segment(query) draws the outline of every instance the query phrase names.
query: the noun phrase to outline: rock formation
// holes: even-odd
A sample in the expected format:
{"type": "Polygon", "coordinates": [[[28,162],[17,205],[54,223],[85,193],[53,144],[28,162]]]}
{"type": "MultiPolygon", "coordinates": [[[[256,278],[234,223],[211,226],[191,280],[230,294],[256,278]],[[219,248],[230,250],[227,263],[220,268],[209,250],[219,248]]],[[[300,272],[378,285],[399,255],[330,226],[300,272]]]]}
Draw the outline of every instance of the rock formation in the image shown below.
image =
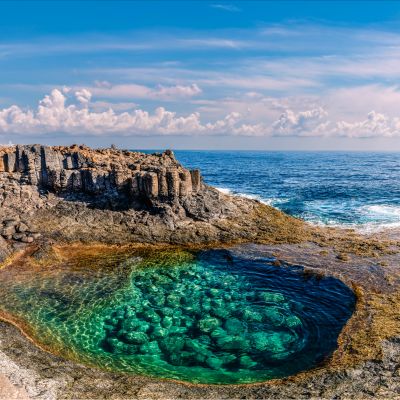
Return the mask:
{"type": "Polygon", "coordinates": [[[172,151],[168,150],[162,153],[147,154],[112,148],[95,150],[85,146],[53,147],[38,145],[17,145],[0,148],[0,234],[7,242],[7,246],[23,246],[42,237],[42,241],[75,241],[111,243],[128,243],[137,242],[154,243],[197,244],[262,240],[282,240],[288,236],[295,239],[305,236],[304,229],[305,224],[254,200],[226,195],[204,183],[199,170],[188,170],[177,161],[172,151]]]}
{"type": "Polygon", "coordinates": [[[62,195],[82,194],[123,201],[128,206],[152,202],[170,202],[190,196],[201,190],[202,183],[199,171],[195,170],[190,171],[182,167],[176,160],[172,151],[168,150],[163,153],[147,154],[128,151],[120,151],[113,149],[93,150],[85,146],[57,147],[51,147],[38,145],[19,145],[0,148],[0,206],[6,206],[10,188],[14,193],[19,191],[21,200],[31,197],[36,188],[39,193],[43,193],[47,190],[62,195]]]}
{"type": "Polygon", "coordinates": [[[122,210],[143,210],[159,212],[168,208],[169,214],[180,214],[185,206],[188,213],[198,213],[201,220],[201,211],[193,197],[206,189],[198,170],[190,170],[183,168],[175,158],[172,151],[167,150],[163,153],[148,154],[114,149],[93,150],[86,146],[54,147],[38,145],[17,145],[0,148],[0,209],[4,214],[0,232],[4,238],[29,243],[41,235],[27,226],[27,222],[19,218],[20,214],[53,206],[60,200],[84,202],[99,209],[122,210]],[[194,207],[195,211],[189,210],[194,207]]]}

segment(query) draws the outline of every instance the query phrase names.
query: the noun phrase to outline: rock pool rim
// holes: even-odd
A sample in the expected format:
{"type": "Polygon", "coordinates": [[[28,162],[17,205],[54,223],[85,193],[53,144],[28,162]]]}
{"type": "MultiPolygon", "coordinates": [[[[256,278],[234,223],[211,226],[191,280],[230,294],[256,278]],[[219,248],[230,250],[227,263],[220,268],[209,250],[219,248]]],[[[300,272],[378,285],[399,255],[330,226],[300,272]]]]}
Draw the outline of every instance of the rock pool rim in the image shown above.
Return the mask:
{"type": "MultiPolygon", "coordinates": [[[[336,362],[336,355],[344,351],[342,337],[348,329],[364,299],[362,290],[351,281],[347,283],[343,276],[320,269],[286,261],[271,254],[271,257],[260,257],[266,261],[274,261],[274,267],[295,270],[307,276],[313,276],[318,279],[327,278],[335,278],[343,284],[354,294],[354,302],[352,312],[337,337],[337,345],[335,349],[316,365],[286,376],[246,383],[223,383],[207,382],[203,383],[193,382],[181,379],[167,378],[145,373],[138,373],[123,371],[116,371],[111,368],[98,366],[88,361],[83,362],[70,356],[66,357],[62,352],[58,353],[52,350],[50,346],[42,345],[30,332],[30,326],[18,318],[0,309],[0,320],[16,327],[21,333],[26,338],[36,347],[43,351],[68,363],[78,364],[83,367],[115,374],[144,378],[156,382],[169,382],[191,387],[255,387],[267,384],[270,385],[283,384],[288,381],[298,381],[313,375],[317,372],[322,372],[328,370],[334,370],[341,365],[336,362]]],[[[62,252],[72,247],[80,249],[87,257],[93,261],[99,258],[103,259],[111,255],[115,256],[116,249],[119,257],[123,256],[127,261],[134,251],[136,256],[138,250],[143,256],[156,249],[174,253],[179,250],[194,256],[204,250],[222,250],[235,249],[237,244],[215,246],[211,245],[191,245],[187,246],[158,244],[148,245],[143,243],[124,245],[105,245],[100,243],[90,244],[74,243],[70,245],[53,245],[50,250],[52,251],[56,248],[62,252]],[[100,249],[100,253],[92,252],[100,249]]],[[[14,253],[12,258],[0,265],[0,269],[12,268],[17,264],[31,261],[38,267],[49,266],[49,264],[40,264],[45,255],[35,260],[30,257],[38,249],[38,245],[32,245],[23,252],[14,253]]],[[[80,259],[79,255],[64,253],[63,261],[67,258],[80,259]]],[[[150,268],[146,265],[144,269],[150,268]]],[[[149,260],[150,263],[155,260],[149,260]]]]}

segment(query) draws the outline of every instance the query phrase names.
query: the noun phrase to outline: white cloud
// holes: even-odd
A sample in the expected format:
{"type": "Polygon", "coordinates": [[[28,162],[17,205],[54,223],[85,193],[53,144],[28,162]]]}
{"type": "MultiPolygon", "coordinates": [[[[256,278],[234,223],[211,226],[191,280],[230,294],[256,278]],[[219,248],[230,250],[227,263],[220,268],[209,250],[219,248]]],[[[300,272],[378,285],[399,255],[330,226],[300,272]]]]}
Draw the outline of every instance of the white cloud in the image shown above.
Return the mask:
{"type": "Polygon", "coordinates": [[[218,9],[231,12],[240,12],[241,10],[240,8],[232,4],[226,3],[220,4],[222,3],[217,3],[219,4],[211,4],[210,7],[217,9],[218,9]]]}
{"type": "Polygon", "coordinates": [[[197,84],[193,84],[189,86],[180,85],[168,87],[162,86],[158,86],[156,90],[153,90],[153,95],[155,99],[167,99],[186,98],[196,96],[203,92],[202,91],[197,84]]]}
{"type": "Polygon", "coordinates": [[[65,89],[54,89],[40,101],[36,109],[23,109],[16,105],[0,110],[0,134],[8,134],[29,136],[38,134],[61,133],[72,135],[105,135],[114,134],[123,136],[146,135],[219,135],[252,136],[339,136],[360,138],[365,137],[400,137],[400,118],[390,116],[374,111],[369,112],[364,120],[352,121],[340,119],[332,120],[326,110],[319,106],[303,110],[294,110],[285,106],[285,101],[275,106],[271,98],[269,102],[263,99],[263,103],[270,108],[267,119],[253,119],[250,111],[246,112],[231,111],[223,117],[212,121],[203,121],[199,112],[192,112],[185,115],[179,115],[162,107],[157,107],[153,113],[137,108],[135,104],[125,102],[126,112],[122,106],[118,111],[118,105],[114,107],[112,103],[91,102],[92,94],[88,89],[74,91],[65,89]]]}
{"type": "Polygon", "coordinates": [[[50,95],[46,95],[39,103],[37,110],[23,110],[15,105],[0,111],[0,133],[7,134],[11,133],[25,135],[58,132],[64,132],[72,135],[77,134],[91,134],[98,135],[116,133],[123,135],[151,134],[158,135],[178,134],[182,135],[204,133],[214,134],[223,133],[234,127],[239,115],[229,115],[223,120],[207,124],[202,126],[199,113],[194,113],[184,116],[179,116],[174,112],[169,111],[162,107],[158,107],[153,114],[140,109],[118,113],[110,107],[107,111],[99,112],[91,111],[86,100],[92,96],[88,90],[83,95],[81,91],[76,91],[74,99],[67,99],[67,95],[58,89],[53,89],[50,95]],[[67,100],[75,100],[79,103],[67,105],[67,100]]]}
{"type": "Polygon", "coordinates": [[[323,108],[319,107],[310,110],[302,111],[296,113],[289,109],[284,111],[280,116],[278,120],[273,123],[272,128],[274,133],[279,135],[286,136],[288,135],[293,136],[323,135],[329,123],[326,119],[327,113],[323,108]]]}
{"type": "Polygon", "coordinates": [[[92,93],[88,90],[84,88],[81,90],[79,90],[75,92],[75,96],[78,101],[84,106],[87,106],[91,99],[92,95],[92,93]]]}
{"type": "Polygon", "coordinates": [[[286,110],[273,125],[273,134],[280,136],[303,136],[328,137],[367,138],[381,138],[400,137],[400,118],[396,117],[390,117],[384,114],[374,111],[369,112],[364,120],[352,122],[342,120],[332,121],[328,119],[328,114],[323,108],[318,108],[296,113],[291,110],[286,110]]]}
{"type": "Polygon", "coordinates": [[[147,99],[156,100],[173,101],[193,97],[198,95],[203,92],[197,84],[168,86],[158,85],[157,87],[153,88],[143,85],[135,84],[120,84],[114,85],[106,81],[101,82],[96,82],[96,86],[88,88],[82,88],[81,91],[87,90],[94,95],[104,98],[133,99],[147,99]]]}
{"type": "Polygon", "coordinates": [[[138,107],[138,104],[133,102],[117,102],[99,101],[95,101],[90,103],[91,108],[92,110],[97,112],[106,111],[109,109],[111,109],[118,112],[125,111],[130,111],[138,107]]]}
{"type": "Polygon", "coordinates": [[[89,101],[92,94],[88,91],[75,91],[72,98],[58,89],[53,89],[50,95],[46,95],[40,102],[36,110],[24,110],[15,105],[0,111],[0,133],[22,135],[41,134],[62,132],[72,135],[97,135],[118,134],[125,136],[134,135],[195,135],[199,134],[208,135],[261,135],[266,128],[260,124],[249,124],[244,122],[242,114],[233,111],[223,118],[210,122],[202,123],[199,112],[195,112],[179,117],[176,112],[169,111],[162,107],[156,108],[153,114],[141,109],[135,109],[129,112],[118,112],[111,107],[105,111],[94,111],[89,101]]]}
{"type": "Polygon", "coordinates": [[[360,138],[373,137],[400,137],[400,120],[398,117],[392,118],[380,113],[372,111],[367,114],[366,120],[350,123],[343,121],[338,122],[332,133],[340,136],[360,138]]]}
{"type": "Polygon", "coordinates": [[[367,85],[347,87],[337,88],[332,89],[326,92],[323,97],[325,104],[329,104],[330,115],[336,119],[345,117],[346,119],[355,120],[360,119],[360,116],[365,116],[370,110],[377,110],[389,115],[397,115],[399,111],[400,97],[400,87],[392,85],[388,86],[375,84],[371,85],[367,85]]]}
{"type": "Polygon", "coordinates": [[[114,52],[116,51],[125,53],[148,52],[164,50],[173,50],[184,51],[188,50],[229,49],[241,47],[259,47],[260,43],[249,40],[238,40],[217,31],[217,36],[212,36],[205,34],[199,35],[197,31],[179,30],[176,34],[172,34],[168,31],[158,31],[157,35],[150,31],[144,31],[131,35],[131,34],[107,36],[109,35],[88,34],[83,36],[66,38],[65,37],[51,36],[39,39],[35,38],[29,41],[9,42],[0,43],[0,59],[8,59],[21,56],[28,57],[36,56],[46,54],[57,54],[61,55],[68,54],[84,54],[114,52]]]}
{"type": "Polygon", "coordinates": [[[176,42],[182,49],[198,49],[196,50],[205,49],[235,49],[250,48],[255,45],[250,41],[229,38],[209,37],[205,37],[203,38],[199,37],[196,38],[177,39],[176,42]]]}

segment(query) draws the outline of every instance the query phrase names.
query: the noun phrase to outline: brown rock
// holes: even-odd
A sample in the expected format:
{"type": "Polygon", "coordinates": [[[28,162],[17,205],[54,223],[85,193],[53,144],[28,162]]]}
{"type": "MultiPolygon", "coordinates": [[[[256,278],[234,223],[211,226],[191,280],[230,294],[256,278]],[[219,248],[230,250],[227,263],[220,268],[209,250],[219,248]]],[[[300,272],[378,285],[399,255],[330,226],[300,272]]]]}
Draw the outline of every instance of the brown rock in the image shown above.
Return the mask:
{"type": "MultiPolygon", "coordinates": [[[[171,150],[164,153],[146,154],[114,149],[93,150],[85,146],[61,147],[53,147],[37,145],[16,145],[18,146],[0,148],[0,208],[16,208],[18,212],[27,210],[29,212],[46,206],[52,199],[68,197],[69,201],[79,199],[101,207],[108,206],[112,208],[121,207],[125,209],[131,207],[137,208],[142,202],[146,207],[153,206],[158,208],[175,203],[174,214],[183,213],[182,202],[201,190],[201,178],[198,170],[190,172],[179,164],[171,150]],[[146,204],[146,198],[152,200],[151,204],[146,204]]],[[[197,204],[195,210],[206,209],[197,204]]],[[[189,201],[192,212],[194,203],[189,201]]]]}
{"type": "Polygon", "coordinates": [[[5,156],[4,160],[5,162],[5,171],[8,172],[14,172],[16,169],[16,157],[15,153],[7,153],[5,156]]]}
{"type": "Polygon", "coordinates": [[[7,227],[11,226],[15,226],[19,224],[19,220],[15,218],[9,218],[11,219],[7,219],[3,221],[3,224],[7,227]]]}
{"type": "Polygon", "coordinates": [[[185,197],[191,194],[192,192],[192,183],[191,174],[189,171],[185,170],[179,174],[180,179],[179,192],[179,196],[181,197],[185,197]]]}
{"type": "Polygon", "coordinates": [[[11,236],[15,233],[15,226],[11,225],[12,226],[7,226],[2,229],[1,231],[1,235],[6,237],[11,236]]]}
{"type": "Polygon", "coordinates": [[[168,188],[168,195],[170,198],[174,198],[178,196],[179,195],[180,185],[179,172],[175,169],[171,169],[166,172],[166,176],[168,188]]]}
{"type": "Polygon", "coordinates": [[[33,237],[29,236],[24,236],[21,238],[21,242],[26,243],[32,243],[34,241],[33,237]]]}
{"type": "Polygon", "coordinates": [[[158,177],[156,173],[152,172],[147,172],[145,173],[144,173],[142,177],[141,176],[142,182],[143,192],[146,197],[150,198],[154,198],[158,196],[158,177]]]}
{"type": "Polygon", "coordinates": [[[21,222],[17,227],[17,231],[21,233],[25,232],[29,230],[29,228],[26,224],[21,222]]]}
{"type": "Polygon", "coordinates": [[[26,235],[23,233],[14,233],[12,236],[13,239],[16,240],[20,240],[26,235]]]}
{"type": "Polygon", "coordinates": [[[193,192],[197,192],[200,191],[201,187],[201,178],[200,171],[197,169],[190,171],[192,183],[192,186],[193,192]]]}
{"type": "Polygon", "coordinates": [[[165,169],[161,169],[158,173],[158,182],[159,186],[158,190],[159,194],[162,198],[164,198],[168,197],[168,186],[166,174],[166,170],[165,169]]]}
{"type": "Polygon", "coordinates": [[[138,197],[140,193],[140,188],[139,177],[140,173],[137,173],[131,177],[128,182],[128,185],[131,197],[138,197]]]}

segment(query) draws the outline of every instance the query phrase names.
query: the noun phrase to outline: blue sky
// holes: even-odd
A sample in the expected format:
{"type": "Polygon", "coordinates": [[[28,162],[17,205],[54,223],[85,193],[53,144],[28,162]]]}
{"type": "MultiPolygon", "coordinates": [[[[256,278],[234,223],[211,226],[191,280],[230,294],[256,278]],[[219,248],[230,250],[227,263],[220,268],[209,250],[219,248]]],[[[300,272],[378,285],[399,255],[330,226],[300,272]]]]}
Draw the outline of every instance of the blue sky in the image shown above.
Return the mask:
{"type": "Polygon", "coordinates": [[[288,149],[400,150],[400,28],[400,2],[295,1],[181,1],[42,1],[0,2],[0,143],[15,142],[69,143],[76,142],[104,146],[114,143],[131,148],[288,149]]]}

